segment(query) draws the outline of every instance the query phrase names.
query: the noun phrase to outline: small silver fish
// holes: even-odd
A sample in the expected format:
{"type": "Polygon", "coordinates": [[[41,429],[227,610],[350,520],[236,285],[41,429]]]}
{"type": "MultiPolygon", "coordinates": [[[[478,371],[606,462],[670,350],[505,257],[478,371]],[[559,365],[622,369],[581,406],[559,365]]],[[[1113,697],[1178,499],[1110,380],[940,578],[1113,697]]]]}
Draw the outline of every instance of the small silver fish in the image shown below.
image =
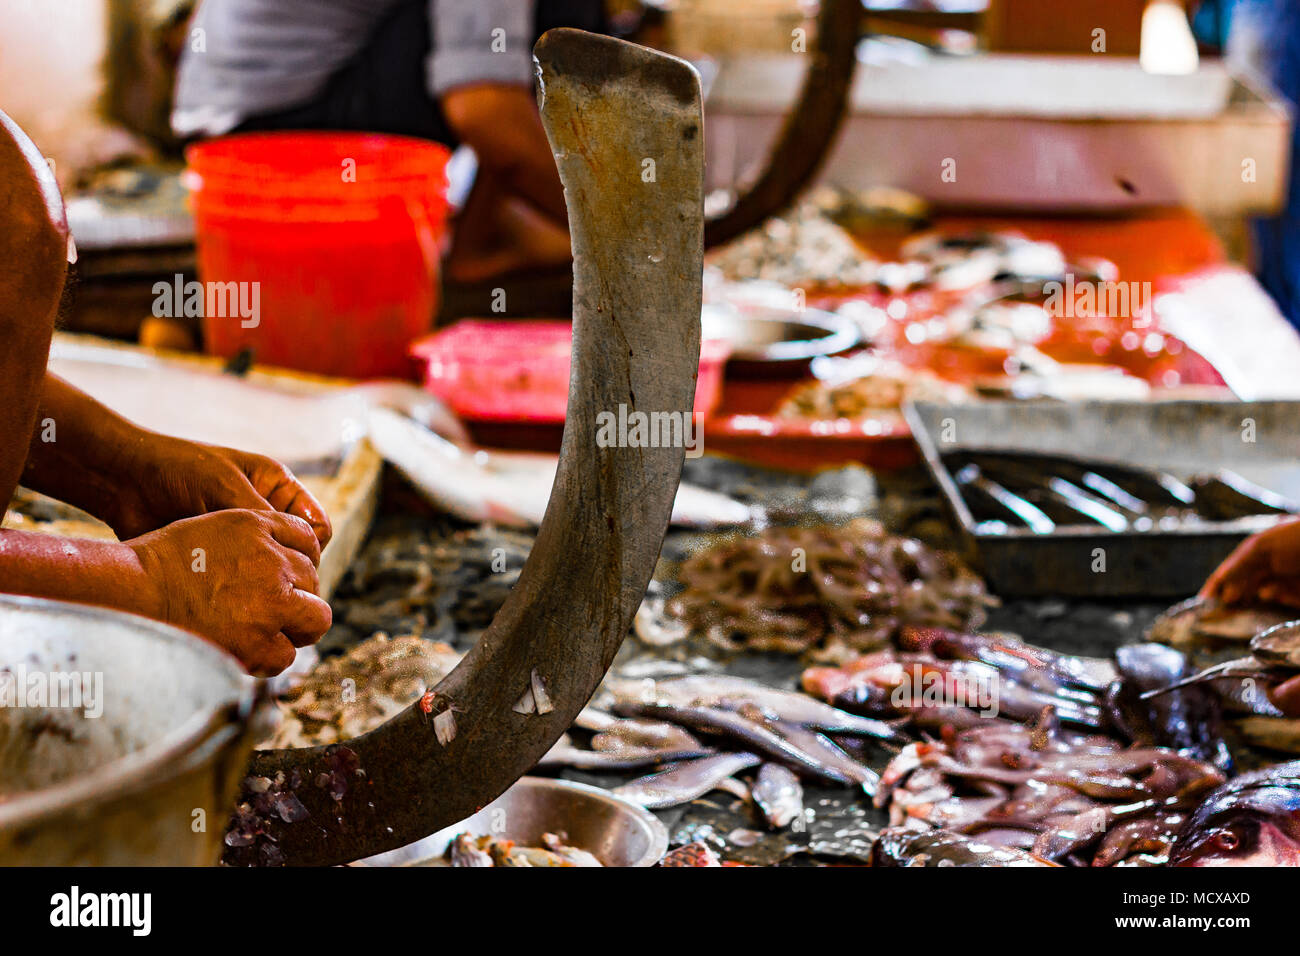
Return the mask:
{"type": "Polygon", "coordinates": [[[802,786],[797,775],[783,765],[769,762],[761,766],[751,790],[752,797],[770,827],[774,829],[783,829],[804,813],[802,786]]]}
{"type": "Polygon", "coordinates": [[[672,721],[702,733],[728,738],[744,749],[784,763],[803,774],[837,784],[859,784],[870,796],[880,779],[870,768],[858,763],[844,751],[818,732],[798,724],[773,720],[770,714],[747,702],[737,710],[704,706],[680,706],[627,701],[617,703],[614,710],[621,715],[672,721]]]}
{"type": "Polygon", "coordinates": [[[806,754],[810,755],[824,767],[830,768],[861,787],[868,796],[873,796],[880,781],[879,775],[875,771],[856,760],[831,740],[815,730],[794,724],[778,722],[768,724],[774,732],[806,754]]]}
{"type": "Polygon", "coordinates": [[[593,731],[592,749],[598,751],[614,751],[635,748],[644,748],[682,750],[701,749],[701,743],[686,730],[670,723],[659,721],[615,717],[591,707],[585,707],[578,716],[574,724],[583,729],[593,731]]]}
{"type": "Polygon", "coordinates": [[[680,761],[704,757],[714,754],[714,750],[700,746],[683,750],[672,748],[666,749],[629,747],[603,751],[583,750],[562,739],[536,765],[536,769],[552,769],[558,767],[567,767],[584,770],[612,772],[642,770],[680,761]]]}
{"type": "Polygon", "coordinates": [[[680,805],[703,795],[736,773],[758,764],[760,758],[750,753],[731,753],[706,757],[676,765],[670,769],[635,780],[614,789],[613,794],[650,809],[661,809],[680,805]]]}
{"type": "Polygon", "coordinates": [[[887,722],[851,714],[801,692],[779,689],[742,678],[726,675],[690,675],[658,681],[606,679],[605,685],[619,700],[680,706],[702,706],[735,709],[744,704],[751,704],[780,720],[838,734],[861,735],[904,744],[910,739],[887,722]]]}

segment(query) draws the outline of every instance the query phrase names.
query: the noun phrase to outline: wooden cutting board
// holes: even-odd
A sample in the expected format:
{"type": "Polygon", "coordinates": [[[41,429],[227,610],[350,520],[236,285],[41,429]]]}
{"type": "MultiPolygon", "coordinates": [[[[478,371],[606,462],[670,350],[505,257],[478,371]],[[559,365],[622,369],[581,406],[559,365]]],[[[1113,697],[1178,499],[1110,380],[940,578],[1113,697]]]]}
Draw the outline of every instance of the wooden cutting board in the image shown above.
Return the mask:
{"type": "MultiPolygon", "coordinates": [[[[344,450],[324,473],[304,475],[302,481],[322,503],[333,523],[334,537],[324,551],[319,570],[322,596],[328,599],[359,550],[376,510],[383,461],[365,439],[344,450]]],[[[81,511],[21,488],[0,526],[79,538],[111,540],[115,537],[108,526],[81,511]]],[[[118,366],[118,374],[126,384],[142,362],[163,363],[170,375],[188,369],[208,377],[222,368],[222,361],[204,356],[156,351],[91,337],[58,334],[55,346],[76,346],[79,355],[92,355],[101,350],[106,362],[118,366]]],[[[251,386],[295,396],[327,396],[352,383],[283,370],[255,368],[244,377],[251,386]]],[[[257,436],[260,453],[274,453],[265,443],[275,440],[263,430],[257,436]]],[[[96,393],[101,401],[114,405],[110,385],[108,393],[96,393]]],[[[167,400],[184,402],[183,396],[170,395],[167,400]]]]}

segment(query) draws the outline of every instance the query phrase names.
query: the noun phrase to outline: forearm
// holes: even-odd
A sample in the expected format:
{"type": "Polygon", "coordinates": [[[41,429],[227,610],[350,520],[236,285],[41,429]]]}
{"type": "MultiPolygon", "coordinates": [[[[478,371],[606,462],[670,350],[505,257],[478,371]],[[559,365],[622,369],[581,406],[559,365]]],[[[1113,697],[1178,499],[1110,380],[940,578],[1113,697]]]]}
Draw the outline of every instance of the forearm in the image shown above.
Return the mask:
{"type": "MultiPolygon", "coordinates": [[[[536,114],[530,114],[525,121],[535,124],[537,135],[532,143],[524,143],[514,140],[496,145],[498,159],[487,165],[498,170],[507,188],[517,196],[527,201],[554,222],[564,228],[568,226],[567,211],[563,190],[549,146],[536,114]]],[[[485,147],[478,155],[488,153],[485,147]]]]}
{"type": "Polygon", "coordinates": [[[24,531],[0,530],[0,592],[110,607],[155,618],[162,617],[161,603],[135,551],[128,545],[112,542],[72,539],[24,531]]]}
{"type": "Polygon", "coordinates": [[[22,479],[24,486],[85,510],[98,517],[104,517],[107,504],[113,502],[121,491],[121,463],[128,454],[151,434],[139,428],[48,371],[42,381],[40,400],[22,479]]]}
{"type": "Polygon", "coordinates": [[[567,214],[562,187],[551,151],[529,90],[492,84],[461,87],[445,93],[443,105],[448,121],[459,138],[473,149],[482,168],[490,169],[508,192],[526,201],[559,225],[567,227],[567,214]]]}
{"type": "Polygon", "coordinates": [[[35,146],[4,114],[0,112],[0,211],[4,222],[0,232],[0,364],[0,506],[7,504],[21,478],[24,456],[30,437],[66,268],[67,230],[58,193],[49,167],[35,146]]]}
{"type": "Polygon", "coordinates": [[[440,102],[444,117],[459,140],[474,150],[481,166],[491,170],[509,191],[561,226],[568,224],[562,188],[538,113],[533,87],[535,65],[530,53],[537,16],[536,3],[529,0],[429,0],[434,45],[429,61],[429,90],[440,102]]]}

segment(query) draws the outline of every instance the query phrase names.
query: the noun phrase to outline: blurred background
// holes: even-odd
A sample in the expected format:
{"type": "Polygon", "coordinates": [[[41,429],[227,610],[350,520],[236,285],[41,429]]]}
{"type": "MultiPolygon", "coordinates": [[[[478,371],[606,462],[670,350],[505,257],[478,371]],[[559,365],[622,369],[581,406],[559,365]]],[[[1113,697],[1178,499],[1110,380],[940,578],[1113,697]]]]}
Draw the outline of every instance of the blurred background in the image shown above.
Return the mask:
{"type": "MultiPolygon", "coordinates": [[[[874,0],[843,4],[834,21],[815,3],[790,0],[609,0],[603,3],[542,3],[534,12],[538,24],[575,22],[676,52],[698,65],[705,86],[711,259],[724,280],[774,279],[837,311],[852,300],[886,308],[899,287],[876,265],[898,262],[900,242],[937,224],[951,232],[1007,230],[1055,244],[1067,259],[1102,258],[1128,281],[1152,282],[1195,306],[1166,321],[1206,350],[1209,363],[1247,382],[1240,343],[1220,341],[1229,321],[1267,329],[1300,317],[1294,293],[1299,265],[1290,160],[1300,17],[1289,4],[1267,0],[1107,0],[874,0]],[[717,250],[779,216],[812,216],[841,228],[870,269],[857,272],[832,257],[766,272],[742,246],[728,258],[717,250]],[[837,23],[835,37],[818,36],[819,22],[837,23]]],[[[459,214],[476,179],[476,159],[461,137],[443,137],[455,150],[430,218],[397,244],[422,245],[427,275],[402,295],[430,308],[366,339],[388,354],[361,365],[285,355],[257,334],[228,334],[197,315],[157,316],[158,281],[244,281],[258,250],[217,250],[232,229],[213,190],[206,216],[194,192],[203,176],[185,175],[185,145],[207,138],[208,129],[175,130],[177,64],[222,46],[191,0],[0,0],[0,102],[50,158],[66,194],[80,259],[65,328],[153,345],[234,355],[246,347],[259,359],[335,375],[421,374],[406,348],[425,333],[465,317],[531,318],[569,314],[568,268],[562,222],[524,224],[523,252],[514,257],[470,256],[470,268],[446,267],[451,235],[471,232],[481,216],[459,214]]],[[[341,268],[300,246],[274,268],[295,273],[290,297],[341,268]]],[[[230,158],[258,183],[259,202],[305,169],[277,172],[241,155],[230,158]]],[[[314,315],[267,317],[268,326],[321,320],[314,315]]],[[[923,308],[913,288],[894,310],[923,308]]],[[[372,133],[401,132],[378,115],[372,133]]],[[[868,339],[880,319],[855,318],[868,339]]]]}

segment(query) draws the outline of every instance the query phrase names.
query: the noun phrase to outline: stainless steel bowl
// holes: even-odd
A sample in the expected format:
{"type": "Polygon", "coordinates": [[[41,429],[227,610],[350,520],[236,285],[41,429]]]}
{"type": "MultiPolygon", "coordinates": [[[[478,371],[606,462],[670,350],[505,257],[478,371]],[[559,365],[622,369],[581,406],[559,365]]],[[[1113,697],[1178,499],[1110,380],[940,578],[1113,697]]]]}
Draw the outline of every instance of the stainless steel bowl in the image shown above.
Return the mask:
{"type": "Polygon", "coordinates": [[[220,855],[222,837],[253,742],[267,730],[261,716],[270,708],[264,693],[229,654],[185,631],[129,614],[47,600],[0,595],[0,835],[0,865],[215,865],[220,855]],[[34,692],[41,686],[51,689],[43,702],[34,692]]]}
{"type": "Polygon", "coordinates": [[[650,867],[667,852],[668,830],[653,814],[602,789],[567,781],[524,776],[500,797],[469,818],[414,843],[360,861],[365,866],[424,866],[439,863],[452,840],[460,834],[489,835],[529,846],[541,846],[544,833],[564,833],[568,845],[591,853],[607,867],[650,867]]]}
{"type": "Polygon", "coordinates": [[[786,363],[805,362],[820,356],[837,354],[858,345],[862,338],[858,327],[849,319],[818,309],[793,310],[754,306],[741,307],[712,303],[704,306],[702,313],[702,334],[704,338],[725,341],[731,345],[731,361],[751,363],[786,363]]]}

